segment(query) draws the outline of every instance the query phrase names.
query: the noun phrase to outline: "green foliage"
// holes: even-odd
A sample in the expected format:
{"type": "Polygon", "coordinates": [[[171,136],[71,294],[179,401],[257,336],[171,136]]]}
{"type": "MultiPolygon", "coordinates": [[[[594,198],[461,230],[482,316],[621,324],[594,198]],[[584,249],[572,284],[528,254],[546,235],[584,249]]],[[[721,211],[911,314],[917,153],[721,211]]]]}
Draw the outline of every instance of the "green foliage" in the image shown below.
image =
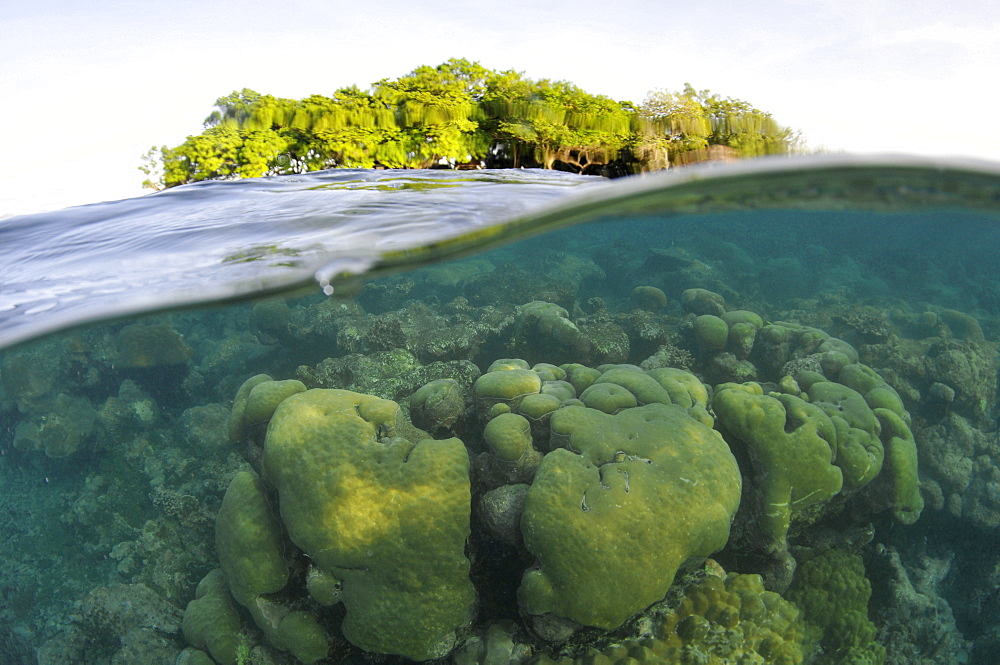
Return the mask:
{"type": "Polygon", "coordinates": [[[710,146],[725,146],[734,150],[737,157],[750,157],[788,153],[798,139],[792,131],[779,125],[770,115],[741,100],[720,97],[708,90],[696,90],[688,83],[682,93],[659,90],[650,93],[639,109],[640,116],[649,120],[656,129],[647,134],[647,140],[668,151],[672,159],[680,158],[681,164],[702,153],[710,146]]]}
{"type": "Polygon", "coordinates": [[[146,177],[142,184],[143,189],[152,189],[156,191],[163,189],[163,168],[160,156],[167,149],[166,146],[159,148],[153,146],[145,153],[141,157],[142,162],[138,168],[146,177]]]}
{"type": "Polygon", "coordinates": [[[510,166],[518,167],[526,156],[546,168],[553,168],[556,160],[575,165],[582,170],[590,163],[597,161],[607,163],[632,141],[632,113],[626,106],[607,97],[592,95],[568,82],[534,81],[523,79],[516,72],[506,72],[493,79],[484,99],[484,108],[491,119],[500,158],[510,160],[510,166]]]}
{"type": "Polygon", "coordinates": [[[789,151],[795,140],[791,132],[750,104],[687,86],[683,92],[653,91],[640,106],[589,93],[566,81],[532,80],[515,71],[496,72],[464,59],[452,59],[436,67],[422,66],[397,79],[381,79],[367,91],[354,87],[339,89],[330,96],[312,95],[300,100],[280,98],[246,89],[218,98],[201,134],[188,137],[179,147],[151,149],[143,157],[144,186],[155,189],[208,179],[230,179],[312,171],[329,168],[429,168],[467,163],[498,167],[537,167],[593,173],[649,170],[707,159],[709,146],[723,146],[741,158],[789,151]]]}

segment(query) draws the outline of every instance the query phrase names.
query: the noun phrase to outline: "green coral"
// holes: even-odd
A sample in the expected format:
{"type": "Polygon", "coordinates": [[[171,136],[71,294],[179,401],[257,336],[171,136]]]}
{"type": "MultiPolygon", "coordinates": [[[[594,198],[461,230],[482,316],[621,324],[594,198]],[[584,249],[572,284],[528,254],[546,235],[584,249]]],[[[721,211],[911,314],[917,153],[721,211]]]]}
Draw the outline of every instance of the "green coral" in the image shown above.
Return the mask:
{"type": "Polygon", "coordinates": [[[885,474],[887,489],[887,503],[895,518],[901,523],[909,525],[915,523],[921,514],[924,504],[920,491],[920,483],[918,473],[917,448],[912,432],[900,415],[890,409],[874,408],[874,414],[880,423],[885,447],[885,474]]]}
{"type": "Polygon", "coordinates": [[[844,491],[860,488],[872,481],[882,469],[884,452],[879,436],[881,428],[878,420],[861,395],[847,386],[828,381],[817,381],[807,386],[809,402],[819,407],[828,415],[836,430],[836,464],[843,471],[844,491]]]}
{"type": "Polygon", "coordinates": [[[221,569],[214,569],[201,580],[195,592],[195,599],[188,603],[183,616],[182,629],[184,638],[193,646],[207,651],[218,665],[231,665],[237,661],[237,645],[241,626],[239,616],[228,591],[224,574],[221,569]]]}
{"type": "Polygon", "coordinates": [[[672,403],[670,394],[657,380],[635,366],[611,366],[603,371],[601,375],[590,388],[604,384],[612,384],[620,386],[626,389],[632,394],[639,405],[655,403],[668,404],[672,403]]]}
{"type": "Polygon", "coordinates": [[[406,423],[396,402],[342,390],[313,389],[282,401],[270,423],[264,449],[263,476],[279,493],[282,520],[292,540],[320,568],[343,582],[340,597],[347,611],[341,629],[347,640],[365,650],[423,660],[445,656],[454,647],[456,629],[469,621],[474,594],[464,549],[470,530],[470,503],[469,460],[464,444],[457,439],[431,441],[406,423]]]}
{"type": "Polygon", "coordinates": [[[281,525],[272,512],[263,482],[252,472],[240,472],[234,478],[224,497],[216,523],[216,542],[221,565],[233,597],[249,611],[255,622],[273,646],[290,652],[303,663],[310,663],[325,657],[328,650],[327,638],[313,615],[303,611],[295,611],[268,596],[283,590],[288,582],[290,572],[283,549],[284,540],[281,525]]]}
{"type": "Polygon", "coordinates": [[[568,367],[570,379],[587,385],[580,391],[580,400],[587,406],[612,414],[623,409],[653,403],[680,405],[695,419],[711,427],[714,420],[708,412],[708,392],[704,385],[690,372],[674,368],[659,368],[646,371],[633,365],[606,365],[595,370],[581,365],[568,367]]]}
{"type": "Polygon", "coordinates": [[[566,378],[567,374],[564,369],[556,365],[549,363],[540,362],[531,367],[532,370],[539,374],[540,378],[545,382],[562,380],[566,378]]]}
{"type": "Polygon", "coordinates": [[[919,517],[923,504],[919,489],[916,446],[900,398],[873,369],[851,361],[843,343],[816,330],[782,324],[764,328],[772,344],[778,346],[795,336],[801,344],[819,349],[812,365],[801,365],[793,376],[783,375],[777,385],[779,392],[765,394],[758,383],[726,383],[718,386],[712,404],[721,429],[732,441],[741,443],[758,468],[757,521],[765,549],[774,552],[787,550],[786,538],[790,525],[799,515],[841,493],[855,492],[873,483],[869,497],[891,509],[898,520],[909,525],[919,517]],[[818,369],[837,370],[837,381],[829,381],[818,369]]]}
{"type": "Polygon", "coordinates": [[[771,322],[759,330],[754,350],[755,361],[760,363],[767,374],[776,377],[784,374],[783,369],[788,362],[814,356],[821,362],[820,358],[828,357],[830,363],[836,358],[845,359],[849,363],[857,363],[859,356],[857,351],[847,342],[831,336],[822,330],[788,322],[771,322]]]}
{"type": "Polygon", "coordinates": [[[666,307],[668,301],[667,297],[663,291],[656,287],[643,285],[634,288],[631,295],[631,300],[634,305],[639,308],[654,312],[661,310],[666,307]]]}
{"type": "Polygon", "coordinates": [[[542,380],[536,372],[526,368],[505,366],[496,369],[492,369],[478,378],[475,382],[473,388],[480,414],[484,417],[495,404],[502,403],[514,410],[524,396],[539,393],[542,386],[542,380]]]}
{"type": "Polygon", "coordinates": [[[483,432],[483,437],[491,452],[503,461],[513,462],[519,460],[532,445],[531,426],[527,419],[517,413],[501,414],[490,420],[483,432]]]}
{"type": "Polygon", "coordinates": [[[259,374],[251,377],[242,383],[235,396],[228,423],[228,433],[230,441],[235,443],[241,441],[246,435],[247,430],[246,413],[247,402],[251,392],[256,386],[273,380],[271,376],[264,374],[259,374]]]}
{"type": "Polygon", "coordinates": [[[562,406],[563,400],[552,393],[540,393],[536,394],[526,395],[520,402],[517,408],[518,412],[527,418],[532,421],[540,421],[546,418],[554,411],[562,406]]]}
{"type": "Polygon", "coordinates": [[[691,288],[682,292],[681,297],[681,302],[684,309],[689,312],[699,315],[704,315],[706,314],[720,316],[725,312],[725,301],[724,297],[707,289],[697,288],[691,288]]]}
{"type": "Polygon", "coordinates": [[[744,444],[750,455],[762,470],[759,476],[758,526],[766,548],[770,551],[783,551],[787,548],[786,537],[791,521],[798,513],[839,493],[843,485],[843,472],[835,465],[836,445],[835,425],[823,410],[794,395],[785,394],[765,395],[757,383],[720,385],[713,399],[713,407],[721,428],[731,436],[744,444]]]}
{"type": "Polygon", "coordinates": [[[768,663],[776,665],[796,665],[803,662],[809,643],[800,610],[776,593],[765,590],[760,575],[729,573],[724,580],[713,576],[707,577],[687,590],[679,606],[664,617],[657,635],[665,645],[662,662],[691,663],[768,663]]]}
{"type": "Polygon", "coordinates": [[[823,653],[819,661],[823,664],[854,664],[881,665],[885,658],[885,648],[874,641],[876,632],[875,625],[868,619],[867,607],[871,594],[871,586],[865,575],[864,564],[859,556],[838,550],[829,550],[801,557],[794,580],[786,595],[803,610],[805,621],[818,628],[822,635],[821,642],[823,653]]]}
{"type": "Polygon", "coordinates": [[[730,573],[723,579],[711,575],[687,588],[678,606],[658,619],[654,637],[623,641],[600,650],[593,648],[574,660],[564,658],[557,661],[543,655],[532,661],[533,665],[608,665],[670,664],[675,665],[728,665],[745,663],[759,665],[800,665],[812,646],[799,609],[776,593],[765,590],[760,576],[730,573]]]}
{"type": "Polygon", "coordinates": [[[274,411],[283,400],[292,395],[306,390],[306,386],[298,380],[291,379],[279,381],[264,381],[253,386],[247,396],[244,411],[244,419],[247,425],[255,425],[267,422],[272,416],[274,411]]]}
{"type": "Polygon", "coordinates": [[[600,377],[601,373],[599,370],[577,363],[571,363],[560,366],[568,373],[566,378],[576,391],[578,395],[589,387],[600,377]]]}
{"type": "Polygon", "coordinates": [[[737,382],[756,380],[759,373],[758,368],[750,359],[759,331],[763,325],[761,317],[753,312],[745,310],[735,310],[728,312],[702,313],[691,320],[690,324],[702,372],[712,383],[737,382]]]}
{"type": "MultiPolygon", "coordinates": [[[[892,511],[895,518],[903,524],[913,524],[920,516],[924,504],[920,493],[917,448],[909,423],[909,417],[898,394],[875,370],[861,363],[851,363],[841,368],[837,375],[837,381],[847,386],[861,396],[872,414],[871,418],[877,422],[876,433],[884,450],[884,471],[880,474],[879,483],[885,506],[892,511]]],[[[810,384],[810,401],[816,400],[816,391],[827,390],[824,384],[810,384]]],[[[861,410],[856,406],[853,411],[861,410]]]]}
{"type": "Polygon", "coordinates": [[[723,319],[717,316],[709,314],[704,314],[697,317],[694,321],[694,330],[699,349],[703,355],[710,355],[725,349],[729,338],[729,327],[723,319]]]}
{"type": "Polygon", "coordinates": [[[562,402],[576,398],[577,394],[576,390],[572,384],[565,380],[549,380],[544,382],[541,389],[541,393],[555,396],[562,402]]]}
{"type": "Polygon", "coordinates": [[[255,303],[251,310],[249,318],[249,326],[259,341],[266,345],[275,344],[285,339],[289,336],[290,309],[283,298],[266,298],[255,303]]]}
{"type": "Polygon", "coordinates": [[[288,582],[289,570],[283,549],[283,535],[281,526],[270,507],[262,481],[253,472],[236,473],[225,495],[216,522],[216,545],[221,565],[234,597],[245,607],[256,605],[257,596],[281,591],[288,582]]]}
{"type": "Polygon", "coordinates": [[[714,418],[708,413],[708,392],[704,384],[688,371],[675,368],[666,367],[649,370],[645,372],[667,391],[671,402],[684,408],[692,418],[710,427],[714,426],[714,418]]]}
{"type": "Polygon", "coordinates": [[[554,303],[542,301],[532,301],[522,306],[515,320],[515,337],[539,337],[557,345],[573,348],[586,344],[579,329],[569,318],[568,311],[554,303]]]}
{"type": "Polygon", "coordinates": [[[734,310],[724,313],[721,317],[729,327],[726,347],[733,352],[737,359],[744,360],[748,358],[753,348],[757,333],[763,326],[763,322],[760,316],[753,312],[744,310],[734,310]]]}
{"type": "Polygon", "coordinates": [[[763,319],[757,313],[747,310],[731,310],[722,314],[721,318],[731,327],[738,324],[747,324],[756,329],[762,328],[764,324],[763,319]]]}
{"type": "MultiPolygon", "coordinates": [[[[642,369],[634,365],[534,364],[515,358],[495,361],[473,386],[485,454],[476,459],[476,477],[480,491],[525,483],[515,509],[482,510],[487,530],[506,543],[521,543],[536,561],[522,576],[517,598],[521,610],[544,640],[563,639],[579,625],[611,630],[663,599],[683,561],[724,548],[740,500],[742,476],[727,442],[756,466],[750,521],[758,524],[765,549],[786,555],[789,525],[817,518],[830,497],[878,482],[861,498],[883,497],[901,520],[919,513],[915,445],[899,398],[874,371],[853,361],[843,343],[817,330],[789,324],[766,326],[751,311],[699,317],[726,327],[726,345],[747,349],[759,340],[796,358],[771,394],[755,383],[719,385],[709,408],[709,389],[690,372],[674,368],[642,369]]],[[[239,473],[224,501],[217,526],[220,557],[234,597],[249,610],[270,643],[309,663],[326,656],[325,632],[303,602],[344,606],[340,629],[348,641],[367,651],[429,661],[450,654],[471,619],[476,600],[464,547],[470,534],[471,491],[468,453],[459,439],[434,441],[407,421],[396,402],[344,390],[307,390],[260,375],[244,384],[234,404],[232,424],[238,431],[269,419],[260,478],[239,473]],[[267,397],[254,407],[253,391],[267,397]]],[[[692,609],[655,640],[584,657],[586,665],[628,658],[666,662],[727,662],[726,657],[750,658],[752,662],[801,663],[801,624],[792,607],[750,579],[708,582],[692,609]],[[773,616],[784,628],[748,637],[761,616],[773,616]]],[[[411,399],[412,417],[427,427],[465,411],[459,383],[446,379],[423,386],[411,399]]]]}
{"type": "Polygon", "coordinates": [[[554,303],[542,301],[532,301],[521,306],[515,318],[512,345],[513,350],[527,354],[542,353],[548,357],[555,358],[563,356],[578,358],[588,356],[592,345],[591,341],[569,317],[567,310],[554,303]]]}
{"type": "Polygon", "coordinates": [[[625,387],[614,383],[595,383],[581,393],[580,400],[585,406],[609,414],[614,414],[624,409],[633,408],[639,405],[635,395],[625,387]]]}
{"type": "Polygon", "coordinates": [[[495,359],[487,369],[487,373],[497,371],[502,371],[516,369],[530,369],[530,364],[525,360],[518,358],[495,359]]]}
{"type": "Polygon", "coordinates": [[[312,614],[305,611],[293,611],[288,613],[281,619],[271,640],[273,644],[289,652],[302,663],[313,663],[326,657],[329,651],[329,647],[325,633],[312,614]]]}
{"type": "Polygon", "coordinates": [[[740,497],[740,474],[731,452],[718,433],[689,416],[682,406],[653,403],[611,414],[580,406],[563,407],[551,415],[552,451],[544,458],[527,493],[521,525],[525,546],[538,559],[538,567],[525,573],[518,593],[521,606],[528,614],[552,613],[592,627],[613,628],[664,596],[678,567],[689,557],[710,554],[725,546],[740,497]]]}

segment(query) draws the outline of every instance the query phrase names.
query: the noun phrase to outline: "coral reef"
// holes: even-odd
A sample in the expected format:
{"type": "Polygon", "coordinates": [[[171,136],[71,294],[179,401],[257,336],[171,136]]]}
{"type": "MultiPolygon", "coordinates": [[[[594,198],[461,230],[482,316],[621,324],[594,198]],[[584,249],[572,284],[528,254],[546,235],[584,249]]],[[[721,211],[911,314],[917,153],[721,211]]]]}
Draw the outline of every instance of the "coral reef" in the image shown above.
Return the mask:
{"type": "MultiPolygon", "coordinates": [[[[468,458],[464,445],[456,439],[434,441],[405,422],[396,402],[341,390],[316,389],[290,396],[277,407],[268,429],[263,460],[263,477],[279,494],[281,521],[291,539],[320,570],[342,581],[339,599],[347,610],[341,629],[351,643],[370,651],[399,654],[419,661],[446,655],[455,645],[455,629],[469,622],[474,592],[468,577],[468,563],[463,551],[469,532],[470,511],[468,458]],[[380,629],[391,624],[393,631],[380,629]]],[[[252,589],[258,593],[272,593],[284,587],[288,572],[275,576],[274,583],[252,589]]],[[[279,528],[274,518],[263,514],[251,521],[255,525],[271,524],[269,532],[279,528]]],[[[273,564],[281,559],[279,552],[265,557],[273,564]]],[[[232,586],[242,576],[227,576],[232,586]]],[[[248,544],[246,551],[262,551],[248,544]]]]}
{"type": "Polygon", "coordinates": [[[677,663],[682,665],[740,663],[753,663],[781,665],[798,665],[807,661],[812,645],[798,608],[774,592],[766,591],[759,576],[730,573],[724,576],[708,575],[687,587],[676,606],[666,611],[655,619],[651,636],[616,643],[602,649],[592,648],[584,655],[575,659],[563,658],[556,660],[544,655],[532,660],[532,665],[629,665],[636,663],[677,663]]]}
{"type": "Polygon", "coordinates": [[[735,461],[718,433],[689,416],[683,407],[656,402],[623,410],[614,415],[582,406],[569,406],[555,411],[551,423],[553,451],[545,456],[527,493],[521,523],[526,548],[537,557],[538,567],[525,573],[519,593],[522,608],[531,615],[552,613],[584,625],[612,629],[664,596],[679,565],[692,556],[706,556],[722,548],[728,539],[729,525],[739,503],[740,477],[735,461]]]}
{"type": "Polygon", "coordinates": [[[660,246],[639,238],[500,248],[494,254],[385,277],[361,287],[353,300],[271,298],[214,312],[189,312],[86,329],[3,353],[0,363],[0,512],[6,541],[0,561],[0,659],[38,663],[133,662],[196,663],[401,662],[448,659],[457,665],[537,663],[986,663],[998,643],[996,526],[1000,523],[1000,445],[997,438],[997,321],[982,307],[963,312],[940,304],[941,284],[906,302],[886,290],[899,279],[821,245],[808,233],[779,240],[795,256],[756,258],[735,229],[731,241],[709,241],[694,223],[660,246]],[[693,573],[710,554],[738,573],[693,573]],[[947,553],[949,538],[976,552],[947,553]]]}
{"type": "Polygon", "coordinates": [[[142,584],[121,584],[111,587],[97,587],[76,604],[69,617],[69,628],[57,637],[44,642],[37,651],[38,665],[60,665],[72,662],[107,662],[113,665],[125,665],[133,663],[171,662],[180,647],[181,614],[178,608],[164,600],[155,592],[142,584]]]}
{"type": "Polygon", "coordinates": [[[818,628],[821,635],[822,655],[818,663],[866,663],[872,665],[881,665],[885,658],[885,648],[874,640],[877,628],[868,618],[868,604],[871,593],[871,585],[866,577],[863,562],[859,556],[834,549],[800,556],[794,582],[787,592],[787,598],[801,608],[806,622],[818,628]]]}
{"type": "Polygon", "coordinates": [[[128,368],[153,368],[162,366],[182,364],[192,357],[193,351],[185,342],[180,334],[166,322],[152,323],[137,323],[126,326],[115,336],[114,361],[118,366],[128,368]]]}

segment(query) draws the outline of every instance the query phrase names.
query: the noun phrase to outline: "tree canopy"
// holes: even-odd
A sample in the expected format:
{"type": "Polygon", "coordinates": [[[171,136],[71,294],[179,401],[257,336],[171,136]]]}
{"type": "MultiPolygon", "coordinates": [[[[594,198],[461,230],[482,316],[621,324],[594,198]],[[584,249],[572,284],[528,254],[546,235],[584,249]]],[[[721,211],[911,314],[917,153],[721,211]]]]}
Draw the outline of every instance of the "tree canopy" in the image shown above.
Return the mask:
{"type": "Polygon", "coordinates": [[[422,66],[397,79],[381,79],[365,91],[357,87],[341,88],[329,96],[313,95],[300,100],[280,98],[246,89],[218,98],[200,133],[171,148],[150,149],[140,169],[150,177],[144,185],[157,188],[204,180],[298,173],[330,168],[425,168],[470,165],[492,167],[536,167],[615,176],[704,160],[716,146],[733,158],[790,152],[796,135],[748,103],[688,86],[680,93],[654,89],[640,105],[588,93],[568,81],[532,80],[513,70],[497,72],[463,59],[452,59],[436,67],[422,66]]]}

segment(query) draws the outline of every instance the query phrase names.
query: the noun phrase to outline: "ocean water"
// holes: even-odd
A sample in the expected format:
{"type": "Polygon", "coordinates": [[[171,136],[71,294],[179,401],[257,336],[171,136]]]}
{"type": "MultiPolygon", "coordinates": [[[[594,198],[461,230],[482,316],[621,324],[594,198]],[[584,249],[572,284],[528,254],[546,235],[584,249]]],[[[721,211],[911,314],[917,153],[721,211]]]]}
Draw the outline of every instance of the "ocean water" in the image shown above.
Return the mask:
{"type": "Polygon", "coordinates": [[[146,197],[0,221],[0,663],[456,663],[992,663],[1000,641],[1000,454],[997,395],[1000,366],[1000,164],[838,157],[764,160],[612,181],[544,171],[346,171],[187,186],[146,197]]]}

